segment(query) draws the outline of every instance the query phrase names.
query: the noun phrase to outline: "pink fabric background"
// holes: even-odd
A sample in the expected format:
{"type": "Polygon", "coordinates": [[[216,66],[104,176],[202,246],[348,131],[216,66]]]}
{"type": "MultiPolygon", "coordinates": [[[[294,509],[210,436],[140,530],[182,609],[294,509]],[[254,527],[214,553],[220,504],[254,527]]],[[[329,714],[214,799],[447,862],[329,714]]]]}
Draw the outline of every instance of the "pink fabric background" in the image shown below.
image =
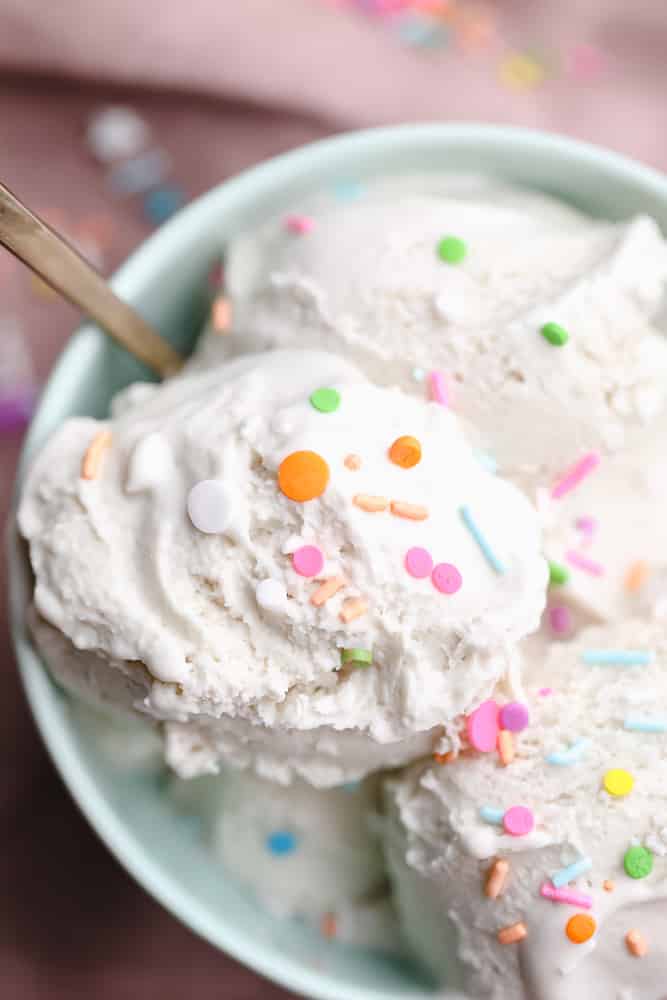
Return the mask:
{"type": "MultiPolygon", "coordinates": [[[[0,0],[0,177],[35,207],[74,230],[100,217],[113,222],[103,265],[108,272],[148,233],[137,199],[115,201],[83,143],[82,129],[90,110],[115,100],[133,104],[151,123],[158,143],[174,157],[173,179],[192,197],[249,164],[313,138],[344,128],[404,120],[488,120],[554,129],[607,145],[663,168],[667,167],[665,104],[667,93],[667,5],[657,0],[497,0],[486,7],[495,30],[492,45],[473,53],[458,44],[423,53],[400,45],[386,26],[322,0],[190,0],[184,5],[159,0],[57,0],[0,0]],[[521,92],[499,82],[499,66],[512,51],[537,53],[551,69],[542,86],[521,92]],[[599,55],[605,70],[586,81],[564,69],[583,44],[599,55]]],[[[4,681],[0,713],[0,803],[2,836],[0,858],[0,996],[22,1000],[152,998],[180,1000],[184,994],[238,1000],[287,996],[191,935],[148,898],[120,869],[76,812],[44,753],[20,692],[3,616],[0,641],[4,681]]],[[[30,341],[39,376],[43,379],[78,317],[68,305],[34,295],[29,278],[0,251],[0,314],[17,315],[30,341]]],[[[0,436],[0,520],[6,517],[19,439],[0,436]]],[[[0,599],[5,607],[4,579],[0,579],[0,599]]]]}

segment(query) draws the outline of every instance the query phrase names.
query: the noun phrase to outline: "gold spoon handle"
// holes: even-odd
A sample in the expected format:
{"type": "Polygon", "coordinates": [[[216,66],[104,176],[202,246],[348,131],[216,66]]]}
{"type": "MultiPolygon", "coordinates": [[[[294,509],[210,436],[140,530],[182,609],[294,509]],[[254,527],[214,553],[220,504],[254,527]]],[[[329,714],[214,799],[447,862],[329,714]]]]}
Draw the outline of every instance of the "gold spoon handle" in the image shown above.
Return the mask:
{"type": "Polygon", "coordinates": [[[102,276],[61,237],[34,214],[5,186],[0,183],[0,243],[70,302],[78,307],[107,332],[121,345],[162,377],[174,374],[183,365],[183,359],[133,308],[116,296],[102,276]]]}

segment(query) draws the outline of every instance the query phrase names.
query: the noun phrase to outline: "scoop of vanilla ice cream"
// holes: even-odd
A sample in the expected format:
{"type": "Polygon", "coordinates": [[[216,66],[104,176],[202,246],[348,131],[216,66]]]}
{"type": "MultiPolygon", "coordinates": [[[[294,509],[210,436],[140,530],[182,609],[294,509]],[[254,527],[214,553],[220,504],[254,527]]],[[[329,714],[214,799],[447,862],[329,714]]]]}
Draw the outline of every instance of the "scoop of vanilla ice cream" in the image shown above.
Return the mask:
{"type": "Polygon", "coordinates": [[[492,180],[437,189],[407,176],[391,193],[382,187],[352,202],[317,201],[305,231],[294,230],[292,217],[283,215],[230,245],[227,257],[228,289],[234,304],[234,335],[205,337],[202,352],[206,364],[217,352],[284,347],[325,348],[349,357],[379,384],[395,384],[423,398],[428,392],[428,372],[443,372],[452,406],[479,431],[481,445],[492,452],[503,471],[555,472],[587,449],[615,450],[627,443],[629,432],[648,423],[664,405],[667,382],[667,345],[653,326],[667,283],[667,247],[655,222],[642,216],[618,225],[594,220],[547,196],[514,190],[492,180]],[[439,243],[449,235],[464,241],[464,259],[450,264],[438,254],[439,243]],[[553,346],[540,332],[549,323],[558,323],[570,336],[565,346],[553,346]]]}
{"type": "Polygon", "coordinates": [[[474,998],[490,996],[510,1000],[585,1000],[594,989],[600,997],[632,996],[633,1000],[655,1000],[667,976],[667,644],[663,626],[633,619],[620,625],[588,628],[572,643],[553,646],[545,661],[530,665],[527,698],[530,714],[529,726],[514,736],[516,757],[504,768],[495,752],[462,756],[449,766],[418,765],[390,785],[388,796],[387,852],[405,930],[414,948],[437,975],[455,988],[464,985],[474,998]],[[526,835],[512,835],[481,817],[480,809],[491,807],[501,814],[520,805],[532,811],[535,827],[526,835]],[[592,915],[597,929],[589,941],[574,944],[565,930],[570,918],[581,913],[592,915]],[[484,894],[490,867],[499,859],[510,867],[495,899],[484,894]],[[638,665],[604,665],[587,662],[609,651],[643,654],[638,665]],[[626,851],[641,847],[640,855],[652,859],[652,871],[633,878],[626,868],[626,851]],[[649,950],[641,960],[631,954],[624,940],[629,931],[639,931],[649,950]],[[568,903],[541,896],[541,889],[553,890],[555,881],[581,896],[568,903]],[[522,923],[528,933],[520,943],[500,944],[498,931],[522,923]],[[575,862],[582,862],[579,873],[557,875],[575,862]]]}
{"type": "Polygon", "coordinates": [[[18,517],[35,573],[34,607],[47,626],[46,654],[64,637],[54,667],[65,684],[166,722],[168,761],[187,777],[215,770],[221,757],[285,783],[297,773],[317,785],[333,785],[414,759],[429,750],[436,735],[485,697],[513,664],[515,642],[537,626],[547,583],[536,512],[516,488],[491,474],[476,460],[452,411],[370,383],[348,363],[329,354],[278,352],[241,359],[208,373],[184,375],[158,387],[135,387],[116,405],[113,422],[71,419],[52,437],[35,463],[25,486],[18,517]],[[393,442],[410,437],[405,466],[389,459],[393,442]],[[418,550],[420,574],[418,578],[405,568],[408,550],[418,550]],[[99,431],[112,433],[101,449],[99,431]]]}

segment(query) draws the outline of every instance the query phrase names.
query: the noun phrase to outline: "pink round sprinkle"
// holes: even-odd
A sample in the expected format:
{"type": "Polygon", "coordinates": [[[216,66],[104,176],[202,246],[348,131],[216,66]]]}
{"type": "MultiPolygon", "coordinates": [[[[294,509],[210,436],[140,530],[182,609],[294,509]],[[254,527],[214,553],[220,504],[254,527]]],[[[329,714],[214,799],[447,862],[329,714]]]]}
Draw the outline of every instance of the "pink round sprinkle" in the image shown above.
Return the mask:
{"type": "Polygon", "coordinates": [[[548,610],[548,617],[551,630],[556,634],[561,635],[566,634],[571,630],[572,622],[572,616],[570,608],[565,605],[553,605],[548,610]]]}
{"type": "Polygon", "coordinates": [[[521,732],[528,726],[529,720],[529,711],[525,704],[518,702],[511,702],[506,704],[500,709],[499,718],[500,728],[508,730],[511,732],[521,732]]]}
{"type": "Polygon", "coordinates": [[[433,560],[428,550],[421,547],[413,547],[408,550],[405,557],[405,567],[408,573],[415,578],[420,579],[427,577],[433,568],[433,560]]]}
{"type": "Polygon", "coordinates": [[[317,546],[307,545],[299,548],[293,553],[292,557],[293,567],[298,574],[305,577],[314,577],[322,570],[324,563],[324,558],[322,552],[317,546]]]}
{"type": "Polygon", "coordinates": [[[285,225],[289,232],[298,235],[303,235],[309,233],[314,228],[314,218],[304,215],[288,215],[285,221],[285,225]]]}
{"type": "Polygon", "coordinates": [[[547,697],[553,695],[553,689],[549,687],[541,687],[538,692],[539,696],[543,697],[547,697]]]}
{"type": "Polygon", "coordinates": [[[462,582],[462,577],[458,569],[451,564],[445,563],[440,563],[435,566],[432,572],[432,582],[435,588],[439,591],[446,594],[454,594],[461,588],[462,582]]]}
{"type": "Polygon", "coordinates": [[[477,750],[483,752],[491,752],[496,750],[498,734],[498,705],[494,700],[490,699],[483,703],[466,718],[466,725],[468,738],[472,746],[477,750]]]}
{"type": "Polygon", "coordinates": [[[518,837],[527,835],[534,829],[534,817],[532,812],[529,808],[521,806],[514,806],[507,810],[503,817],[503,827],[508,834],[518,837]]]}

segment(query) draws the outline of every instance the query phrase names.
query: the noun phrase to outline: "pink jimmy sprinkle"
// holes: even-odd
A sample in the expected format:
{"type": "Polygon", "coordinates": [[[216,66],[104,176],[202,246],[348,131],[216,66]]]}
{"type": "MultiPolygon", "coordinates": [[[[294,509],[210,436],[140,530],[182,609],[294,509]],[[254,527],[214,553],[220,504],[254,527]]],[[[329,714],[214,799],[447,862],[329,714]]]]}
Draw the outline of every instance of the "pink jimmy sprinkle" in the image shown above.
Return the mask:
{"type": "Polygon", "coordinates": [[[290,215],[286,217],[285,224],[289,232],[298,235],[303,235],[311,232],[314,227],[314,218],[304,215],[290,215]]]}
{"type": "Polygon", "coordinates": [[[572,550],[565,553],[565,559],[571,565],[594,576],[600,576],[604,575],[604,567],[599,563],[586,557],[580,553],[572,550]]]}
{"type": "Polygon", "coordinates": [[[566,494],[579,485],[579,483],[597,467],[600,461],[600,455],[596,452],[589,452],[578,461],[575,465],[571,467],[553,487],[551,493],[552,499],[558,499],[566,494]]]}
{"type": "Polygon", "coordinates": [[[445,407],[449,406],[449,401],[446,383],[444,374],[440,371],[435,370],[428,373],[428,383],[430,396],[431,400],[445,407]]]}
{"type": "Polygon", "coordinates": [[[592,897],[574,890],[565,888],[557,888],[548,882],[544,882],[540,889],[540,895],[545,898],[558,903],[562,903],[591,910],[593,902],[592,897]]]}
{"type": "Polygon", "coordinates": [[[548,618],[551,629],[554,633],[560,635],[568,633],[572,626],[572,616],[570,608],[565,605],[554,605],[549,607],[548,612],[548,618]]]}

